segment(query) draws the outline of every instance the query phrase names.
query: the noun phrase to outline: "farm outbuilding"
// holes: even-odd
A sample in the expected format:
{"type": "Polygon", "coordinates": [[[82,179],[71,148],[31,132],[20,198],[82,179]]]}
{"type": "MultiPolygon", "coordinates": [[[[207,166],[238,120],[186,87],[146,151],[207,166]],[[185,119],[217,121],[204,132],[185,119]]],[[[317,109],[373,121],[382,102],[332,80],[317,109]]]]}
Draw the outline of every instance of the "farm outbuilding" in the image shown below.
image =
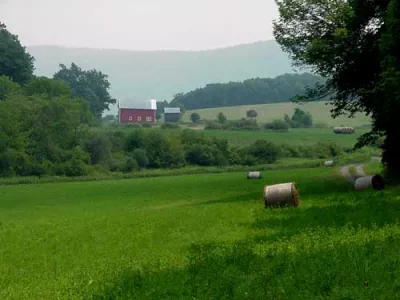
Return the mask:
{"type": "Polygon", "coordinates": [[[118,109],[119,123],[125,124],[134,123],[147,123],[156,124],[156,113],[157,107],[156,100],[153,99],[139,103],[124,105],[126,107],[121,107],[119,102],[118,105],[118,109]]]}
{"type": "Polygon", "coordinates": [[[179,107],[175,108],[170,107],[166,107],[165,109],[164,107],[164,121],[168,123],[176,123],[180,121],[181,115],[181,111],[179,107]]]}

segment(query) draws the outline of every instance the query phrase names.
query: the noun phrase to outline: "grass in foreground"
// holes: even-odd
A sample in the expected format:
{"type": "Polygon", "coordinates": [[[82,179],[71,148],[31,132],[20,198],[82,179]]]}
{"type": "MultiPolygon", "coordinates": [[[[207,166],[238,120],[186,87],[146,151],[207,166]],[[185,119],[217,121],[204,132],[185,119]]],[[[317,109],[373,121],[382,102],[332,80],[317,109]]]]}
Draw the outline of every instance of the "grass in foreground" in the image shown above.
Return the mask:
{"type": "Polygon", "coordinates": [[[0,299],[320,299],[329,297],[336,299],[395,299],[400,291],[400,232],[399,219],[400,205],[399,188],[380,192],[353,192],[352,185],[338,178],[331,169],[302,169],[264,172],[264,180],[246,180],[246,174],[235,173],[95,182],[62,183],[39,185],[6,186],[0,188],[0,299]],[[264,209],[261,197],[263,185],[294,180],[300,185],[302,203],[298,209],[264,209]]]}

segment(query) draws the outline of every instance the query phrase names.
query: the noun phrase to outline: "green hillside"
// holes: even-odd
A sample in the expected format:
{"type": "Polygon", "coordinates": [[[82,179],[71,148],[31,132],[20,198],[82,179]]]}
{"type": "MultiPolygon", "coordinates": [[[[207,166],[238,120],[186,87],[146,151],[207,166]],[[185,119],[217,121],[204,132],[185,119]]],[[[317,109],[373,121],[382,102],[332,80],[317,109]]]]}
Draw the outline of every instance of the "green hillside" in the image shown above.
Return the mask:
{"type": "Polygon", "coordinates": [[[84,69],[96,68],[109,75],[112,86],[112,95],[117,98],[132,98],[138,101],[149,98],[154,98],[158,100],[171,100],[174,94],[190,91],[210,83],[214,83],[234,81],[242,81],[250,78],[261,77],[274,77],[286,73],[293,72],[288,57],[280,48],[275,41],[266,41],[252,44],[241,45],[233,47],[204,51],[132,51],[105,49],[68,48],[53,46],[42,46],[28,47],[27,49],[35,58],[36,73],[40,75],[51,76],[57,71],[60,63],[68,65],[73,61],[84,69]]]}
{"type": "Polygon", "coordinates": [[[229,120],[239,119],[247,116],[246,113],[249,109],[254,109],[258,114],[257,120],[260,122],[268,122],[277,119],[282,119],[285,113],[289,115],[293,115],[294,108],[298,107],[306,111],[308,111],[313,115],[314,123],[323,122],[330,126],[352,126],[356,127],[363,126],[370,124],[370,118],[362,114],[358,114],[353,118],[342,116],[332,120],[330,113],[331,106],[326,104],[325,102],[314,102],[301,105],[290,103],[269,104],[261,105],[253,105],[230,107],[212,108],[208,109],[192,110],[186,112],[183,117],[183,121],[189,122],[191,113],[198,112],[203,120],[215,120],[219,112],[223,112],[229,120]]]}

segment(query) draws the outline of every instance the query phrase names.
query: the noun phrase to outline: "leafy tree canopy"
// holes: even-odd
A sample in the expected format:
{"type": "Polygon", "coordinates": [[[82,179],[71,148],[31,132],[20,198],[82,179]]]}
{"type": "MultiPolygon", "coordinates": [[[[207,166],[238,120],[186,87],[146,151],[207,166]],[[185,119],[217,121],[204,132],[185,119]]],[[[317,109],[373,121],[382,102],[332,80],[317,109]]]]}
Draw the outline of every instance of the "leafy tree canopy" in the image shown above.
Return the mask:
{"type": "Polygon", "coordinates": [[[224,124],[226,123],[227,119],[227,117],[221,112],[220,111],[217,117],[219,123],[224,124]]]}
{"type": "Polygon", "coordinates": [[[45,77],[36,77],[27,84],[24,88],[25,93],[29,96],[36,95],[40,95],[52,98],[57,97],[63,96],[70,97],[72,96],[71,89],[65,82],[45,77]]]}
{"type": "Polygon", "coordinates": [[[92,113],[97,119],[100,119],[103,112],[109,109],[109,104],[115,104],[116,100],[109,95],[110,83],[108,80],[108,76],[99,71],[95,70],[96,69],[86,71],[81,69],[80,67],[73,63],[72,63],[69,69],[64,64],[60,64],[60,70],[54,75],[54,79],[64,81],[71,89],[73,98],[82,98],[87,102],[92,113]]]}
{"type": "Polygon", "coordinates": [[[304,96],[298,97],[298,101],[310,101],[331,95],[331,103],[334,104],[333,117],[348,113],[352,115],[357,112],[363,112],[371,116],[373,120],[373,128],[370,134],[361,136],[357,148],[374,141],[381,135],[385,135],[383,161],[390,177],[400,177],[400,152],[398,124],[398,113],[400,109],[400,0],[373,0],[369,1],[361,0],[348,1],[344,0],[331,1],[327,0],[276,0],[280,15],[279,19],[274,23],[274,34],[277,41],[285,51],[291,55],[295,64],[299,66],[310,66],[315,73],[328,78],[326,82],[306,91],[304,96]]]}
{"type": "Polygon", "coordinates": [[[200,120],[200,115],[197,113],[192,113],[190,117],[192,122],[195,123],[199,122],[200,120]]]}
{"type": "Polygon", "coordinates": [[[18,36],[11,33],[7,30],[6,25],[0,22],[0,76],[6,76],[10,78],[15,82],[19,84],[24,84],[28,82],[31,78],[34,70],[34,59],[26,50],[21,44],[18,38],[18,36]]]}
{"type": "Polygon", "coordinates": [[[251,109],[250,111],[249,109],[246,113],[246,116],[249,118],[255,118],[259,115],[258,114],[255,110],[251,109]]]}

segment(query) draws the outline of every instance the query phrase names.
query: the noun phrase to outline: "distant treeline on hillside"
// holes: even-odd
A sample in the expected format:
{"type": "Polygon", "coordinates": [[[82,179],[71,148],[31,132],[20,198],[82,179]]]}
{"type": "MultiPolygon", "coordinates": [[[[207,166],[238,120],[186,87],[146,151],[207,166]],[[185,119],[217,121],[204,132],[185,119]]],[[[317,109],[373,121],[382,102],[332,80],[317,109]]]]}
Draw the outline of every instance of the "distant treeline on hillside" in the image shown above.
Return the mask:
{"type": "Polygon", "coordinates": [[[242,82],[234,82],[213,84],[209,84],[202,88],[197,89],[187,93],[176,94],[169,106],[182,106],[187,110],[219,107],[262,104],[288,102],[292,97],[305,92],[306,86],[312,86],[316,83],[325,80],[321,77],[306,73],[301,74],[286,74],[272,78],[259,78],[249,79],[242,82]]]}

